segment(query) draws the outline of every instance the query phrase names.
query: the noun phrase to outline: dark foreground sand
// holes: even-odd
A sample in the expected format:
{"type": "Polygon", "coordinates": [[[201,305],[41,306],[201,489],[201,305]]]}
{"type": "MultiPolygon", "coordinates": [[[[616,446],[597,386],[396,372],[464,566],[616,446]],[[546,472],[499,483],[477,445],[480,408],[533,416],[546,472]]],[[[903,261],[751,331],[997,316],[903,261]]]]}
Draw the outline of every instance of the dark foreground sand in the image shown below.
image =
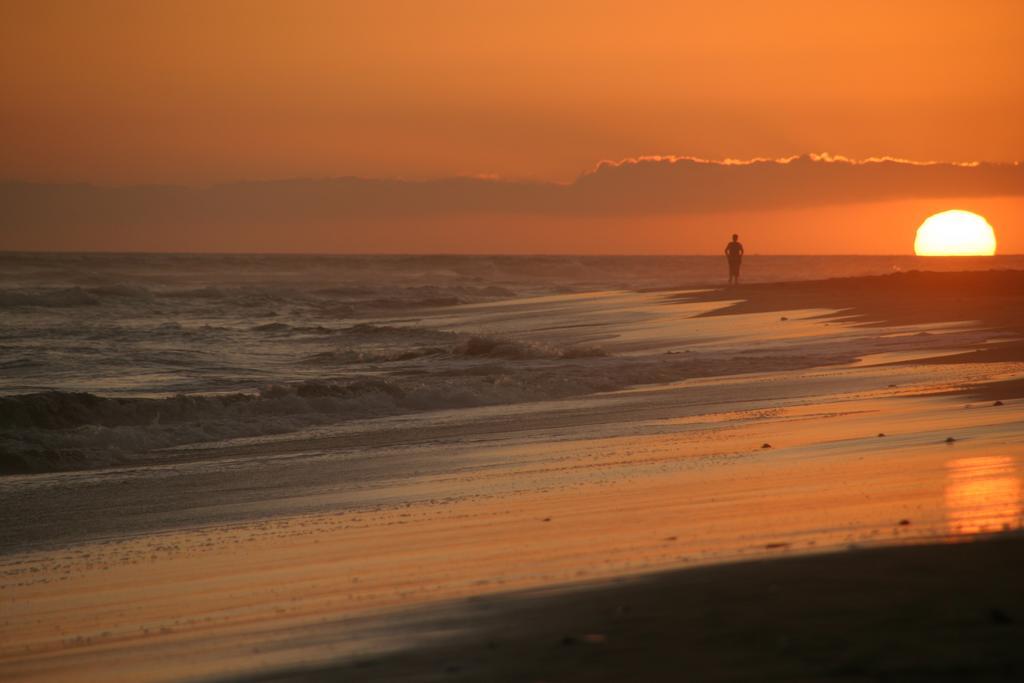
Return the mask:
{"type": "Polygon", "coordinates": [[[347,681],[438,680],[467,681],[955,681],[1024,680],[1024,590],[1019,569],[1024,565],[1024,536],[1014,534],[971,543],[885,548],[768,560],[676,571],[564,593],[525,593],[475,600],[469,619],[459,624],[469,635],[388,658],[360,660],[344,666],[279,674],[260,680],[347,681]]]}

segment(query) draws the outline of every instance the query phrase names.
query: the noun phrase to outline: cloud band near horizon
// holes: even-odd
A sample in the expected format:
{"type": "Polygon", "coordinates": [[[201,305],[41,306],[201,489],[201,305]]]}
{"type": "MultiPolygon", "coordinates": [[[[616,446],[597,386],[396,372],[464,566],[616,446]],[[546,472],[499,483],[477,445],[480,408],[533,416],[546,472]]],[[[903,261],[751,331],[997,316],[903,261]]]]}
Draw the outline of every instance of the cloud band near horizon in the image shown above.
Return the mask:
{"type": "Polygon", "coordinates": [[[569,184],[462,177],[432,180],[374,179],[350,177],[316,180],[249,181],[198,187],[159,185],[103,187],[84,184],[0,183],[1,236],[18,230],[74,223],[79,225],[242,224],[337,222],[358,219],[474,214],[533,214],[557,216],[616,216],[768,210],[919,198],[1009,196],[1024,196],[1024,163],[975,163],[923,162],[885,158],[858,161],[826,155],[806,155],[793,158],[715,161],[685,157],[646,157],[601,163],[569,184]]]}

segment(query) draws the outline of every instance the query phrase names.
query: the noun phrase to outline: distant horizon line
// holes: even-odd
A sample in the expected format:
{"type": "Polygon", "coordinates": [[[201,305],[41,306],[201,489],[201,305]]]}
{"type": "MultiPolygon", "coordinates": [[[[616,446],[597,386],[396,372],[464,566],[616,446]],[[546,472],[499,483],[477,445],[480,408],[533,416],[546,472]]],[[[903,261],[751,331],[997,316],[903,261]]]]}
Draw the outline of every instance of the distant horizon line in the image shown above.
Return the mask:
{"type": "MultiPolygon", "coordinates": [[[[517,252],[513,253],[485,252],[312,252],[266,251],[149,251],[135,250],[114,251],[106,250],[49,250],[45,249],[17,250],[0,249],[0,256],[17,255],[97,255],[118,256],[141,255],[180,256],[283,256],[340,257],[352,256],[371,257],[457,257],[461,258],[518,257],[526,258],[547,257],[597,258],[608,257],[660,258],[669,257],[697,257],[720,258],[724,254],[710,253],[627,253],[617,252],[595,253],[553,252],[517,252]]],[[[893,257],[904,258],[909,257],[928,260],[951,259],[983,259],[1024,256],[1024,253],[1000,253],[989,255],[952,255],[928,256],[909,253],[771,253],[748,252],[744,257],[857,257],[872,258],[893,257]]]]}

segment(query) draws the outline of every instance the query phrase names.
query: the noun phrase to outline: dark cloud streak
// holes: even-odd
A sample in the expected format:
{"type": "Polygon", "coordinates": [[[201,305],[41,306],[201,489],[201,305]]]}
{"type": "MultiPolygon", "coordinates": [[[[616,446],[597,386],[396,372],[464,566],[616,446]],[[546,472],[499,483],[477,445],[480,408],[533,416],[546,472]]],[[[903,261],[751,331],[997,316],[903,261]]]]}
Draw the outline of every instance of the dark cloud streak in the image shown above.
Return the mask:
{"type": "Polygon", "coordinates": [[[900,199],[952,196],[1007,196],[1024,194],[1024,166],[1017,164],[980,164],[920,163],[897,160],[854,162],[845,160],[831,161],[818,157],[805,156],[782,161],[770,160],[736,163],[708,162],[697,160],[639,160],[599,166],[594,172],[581,176],[571,189],[576,196],[578,209],[620,213],[675,213],[794,208],[900,199]]]}
{"type": "Polygon", "coordinates": [[[923,163],[887,159],[858,162],[805,155],[787,160],[760,160],[749,162],[712,162],[694,159],[654,158],[602,164],[568,184],[465,178],[419,181],[349,178],[232,183],[199,188],[182,186],[134,186],[110,187],[0,182],[0,239],[17,231],[58,226],[250,225],[357,222],[361,219],[385,219],[482,213],[491,214],[573,216],[677,214],[807,207],[913,198],[1024,195],[1024,166],[1020,164],[979,163],[975,164],[923,163]]]}

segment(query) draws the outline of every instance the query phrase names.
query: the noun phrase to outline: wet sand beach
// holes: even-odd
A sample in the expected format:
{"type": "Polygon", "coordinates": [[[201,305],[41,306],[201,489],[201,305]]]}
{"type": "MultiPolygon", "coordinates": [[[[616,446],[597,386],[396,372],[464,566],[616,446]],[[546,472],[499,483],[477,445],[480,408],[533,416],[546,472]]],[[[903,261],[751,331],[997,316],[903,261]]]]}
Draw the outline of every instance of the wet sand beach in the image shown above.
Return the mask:
{"type": "Polygon", "coordinates": [[[601,345],[604,356],[517,359],[519,370],[599,379],[603,373],[633,372],[629,385],[523,402],[391,415],[273,435],[148,451],[117,467],[13,475],[0,479],[6,519],[0,534],[0,672],[6,680],[430,679],[503,680],[817,680],[934,680],[1020,676],[1019,637],[1024,615],[1016,573],[1021,551],[1024,404],[1017,389],[1024,372],[1019,350],[1022,273],[928,274],[748,286],[711,292],[599,292],[485,301],[422,312],[416,322],[456,334],[483,328],[493,335],[540,333],[561,349],[601,345]],[[931,304],[938,292],[963,304],[946,310],[931,304]]]}

